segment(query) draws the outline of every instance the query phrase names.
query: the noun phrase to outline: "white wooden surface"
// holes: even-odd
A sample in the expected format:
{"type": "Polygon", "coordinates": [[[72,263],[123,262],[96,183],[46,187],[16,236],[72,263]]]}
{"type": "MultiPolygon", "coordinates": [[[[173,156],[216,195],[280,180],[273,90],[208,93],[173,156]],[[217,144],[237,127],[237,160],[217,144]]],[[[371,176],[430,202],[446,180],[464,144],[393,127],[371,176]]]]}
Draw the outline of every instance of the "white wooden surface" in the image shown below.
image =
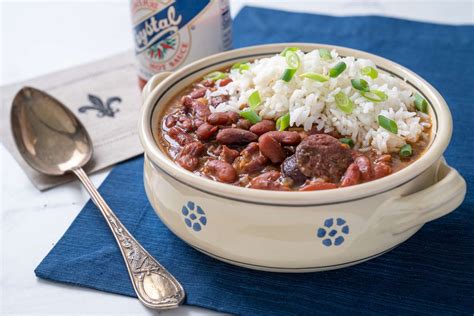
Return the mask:
{"type": "MultiPolygon", "coordinates": [[[[0,282],[0,315],[63,315],[104,314],[119,315],[154,314],[134,299],[86,289],[48,282],[35,278],[33,270],[62,235],[88,199],[85,190],[76,182],[42,193],[36,190],[4,147],[0,145],[0,173],[1,177],[0,206],[1,275],[0,282]]],[[[128,1],[0,1],[0,85],[12,83],[102,58],[132,48],[128,1]]],[[[236,15],[243,5],[248,4],[287,10],[337,15],[353,15],[376,14],[432,22],[458,24],[474,23],[473,1],[429,0],[424,1],[342,0],[323,0],[259,1],[231,0],[232,14],[236,15]]],[[[181,307],[176,310],[163,313],[170,315],[205,315],[213,312],[193,307],[181,307]]],[[[98,186],[108,174],[107,170],[92,176],[93,182],[98,186]]]]}

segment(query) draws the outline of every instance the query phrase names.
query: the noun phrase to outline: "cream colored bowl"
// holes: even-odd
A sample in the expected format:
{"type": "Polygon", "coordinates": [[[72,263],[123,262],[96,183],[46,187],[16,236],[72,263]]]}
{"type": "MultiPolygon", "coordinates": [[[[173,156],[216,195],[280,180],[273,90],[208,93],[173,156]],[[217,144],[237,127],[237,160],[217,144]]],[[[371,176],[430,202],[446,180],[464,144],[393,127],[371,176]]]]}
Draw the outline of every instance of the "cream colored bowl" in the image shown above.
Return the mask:
{"type": "Polygon", "coordinates": [[[271,271],[302,272],[336,269],[362,262],[380,255],[392,249],[409,238],[427,222],[446,215],[462,203],[466,190],[466,183],[457,171],[447,165],[442,156],[450,140],[452,132],[452,118],[446,102],[433,87],[413,72],[399,65],[375,55],[352,49],[317,44],[285,43],[250,47],[218,54],[198,61],[174,73],[161,73],[152,78],[144,89],[143,95],[144,103],[140,120],[140,136],[145,152],[144,181],[147,194],[151,204],[160,218],[179,238],[200,251],[223,261],[250,268],[271,271]],[[368,58],[374,61],[380,69],[404,80],[427,99],[431,105],[430,113],[433,119],[432,141],[426,153],[411,165],[385,178],[351,187],[325,191],[303,192],[278,192],[249,189],[216,182],[198,176],[176,165],[157,145],[155,139],[158,117],[171,98],[193,82],[209,72],[229,66],[237,62],[276,54],[290,46],[296,46],[307,52],[318,48],[336,49],[340,55],[368,58]]]}

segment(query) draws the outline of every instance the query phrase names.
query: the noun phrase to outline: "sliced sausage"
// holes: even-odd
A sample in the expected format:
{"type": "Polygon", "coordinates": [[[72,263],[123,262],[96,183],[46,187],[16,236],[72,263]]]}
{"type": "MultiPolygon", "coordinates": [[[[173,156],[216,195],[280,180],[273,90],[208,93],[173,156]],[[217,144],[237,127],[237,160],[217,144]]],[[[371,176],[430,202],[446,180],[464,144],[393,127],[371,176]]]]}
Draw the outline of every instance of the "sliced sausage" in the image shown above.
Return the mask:
{"type": "Polygon", "coordinates": [[[339,140],[331,136],[324,134],[316,134],[314,135],[310,135],[299,144],[296,149],[296,158],[298,166],[301,172],[308,177],[325,178],[331,180],[331,182],[338,182],[348,167],[352,162],[351,150],[339,142],[339,140]]]}
{"type": "Polygon", "coordinates": [[[235,128],[226,128],[228,129],[223,129],[218,132],[216,139],[219,143],[227,145],[232,144],[243,144],[253,142],[259,139],[257,135],[249,131],[241,129],[235,128]]]}

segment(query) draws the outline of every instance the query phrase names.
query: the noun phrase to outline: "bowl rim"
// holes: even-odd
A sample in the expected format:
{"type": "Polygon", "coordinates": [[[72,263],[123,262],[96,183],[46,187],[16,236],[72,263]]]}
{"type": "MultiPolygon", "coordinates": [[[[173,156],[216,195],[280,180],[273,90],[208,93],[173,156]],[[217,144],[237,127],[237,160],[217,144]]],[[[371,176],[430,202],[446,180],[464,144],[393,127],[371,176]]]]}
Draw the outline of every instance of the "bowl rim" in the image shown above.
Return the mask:
{"type": "Polygon", "coordinates": [[[355,49],[339,46],[315,43],[276,43],[246,47],[215,54],[196,61],[184,67],[168,76],[155,87],[143,102],[139,122],[139,135],[145,154],[145,159],[150,159],[153,165],[165,174],[184,185],[205,193],[218,197],[246,203],[275,206],[314,206],[346,203],[366,198],[392,190],[411,181],[436,162],[447,148],[452,134],[452,117],[447,103],[437,90],[417,74],[406,68],[392,61],[376,55],[355,49]],[[244,58],[255,58],[276,53],[289,46],[298,47],[305,51],[321,48],[334,49],[341,55],[371,59],[376,65],[400,78],[409,84],[426,98],[430,104],[431,118],[435,120],[436,128],[433,141],[429,147],[422,156],[408,166],[386,177],[353,186],[331,190],[301,192],[295,191],[275,191],[251,189],[222,183],[199,176],[177,165],[159,147],[155,140],[152,130],[152,119],[154,111],[159,103],[159,98],[166,93],[166,88],[168,88],[197,69],[206,69],[210,71],[221,68],[223,63],[244,58]]]}

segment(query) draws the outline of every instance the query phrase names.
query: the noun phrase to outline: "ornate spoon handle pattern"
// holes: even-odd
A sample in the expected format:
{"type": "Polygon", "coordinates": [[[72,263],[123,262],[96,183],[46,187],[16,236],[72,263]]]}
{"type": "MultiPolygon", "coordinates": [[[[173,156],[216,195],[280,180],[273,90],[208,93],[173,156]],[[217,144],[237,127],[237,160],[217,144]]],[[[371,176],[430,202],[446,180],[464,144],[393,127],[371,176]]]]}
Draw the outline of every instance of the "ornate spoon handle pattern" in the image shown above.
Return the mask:
{"type": "Polygon", "coordinates": [[[82,168],[71,169],[81,181],[89,193],[94,203],[99,209],[106,220],[118,244],[127,267],[129,275],[136,293],[141,302],[149,308],[158,309],[167,309],[176,307],[181,303],[185,296],[184,290],[180,283],[161,265],[139,244],[123,225],[106,203],[82,168]]]}

